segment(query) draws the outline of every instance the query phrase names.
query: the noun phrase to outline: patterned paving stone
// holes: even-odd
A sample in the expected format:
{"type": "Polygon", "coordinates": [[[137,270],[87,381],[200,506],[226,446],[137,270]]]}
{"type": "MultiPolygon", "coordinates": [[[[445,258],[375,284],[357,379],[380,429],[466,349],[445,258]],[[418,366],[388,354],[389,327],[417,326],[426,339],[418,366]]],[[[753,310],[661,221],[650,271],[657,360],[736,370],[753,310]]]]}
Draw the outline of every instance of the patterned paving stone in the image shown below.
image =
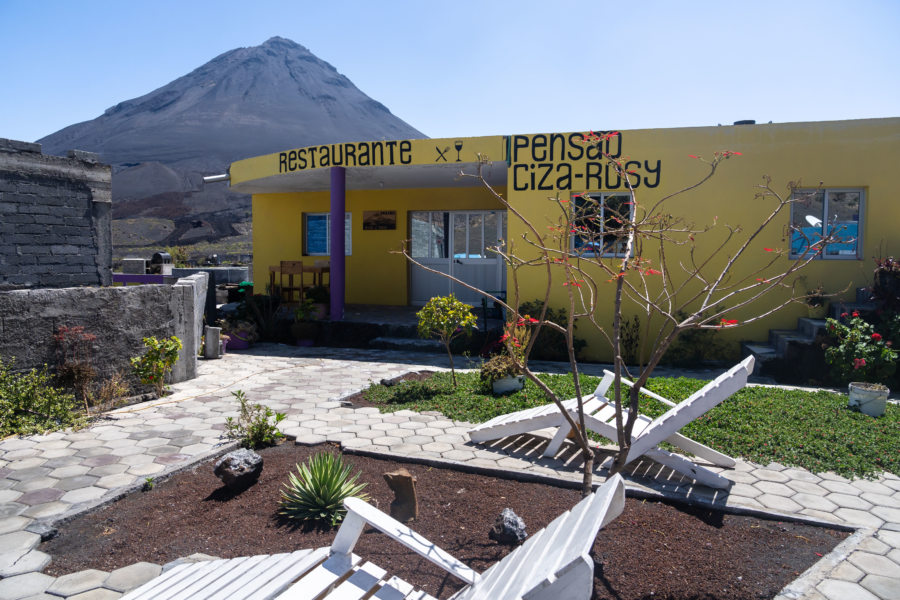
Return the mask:
{"type": "Polygon", "coordinates": [[[68,597],[67,600],[118,600],[122,595],[121,593],[103,588],[97,588],[83,593],[68,597]]]}
{"type": "Polygon", "coordinates": [[[900,578],[900,572],[897,564],[885,556],[864,552],[854,552],[848,557],[849,562],[861,569],[865,573],[889,577],[900,578]]]}
{"type": "Polygon", "coordinates": [[[838,579],[843,581],[854,582],[859,582],[865,574],[862,570],[853,565],[848,561],[842,561],[829,575],[830,578],[838,579]]]}
{"type": "Polygon", "coordinates": [[[754,486],[765,494],[769,494],[787,497],[793,496],[796,492],[785,484],[764,480],[757,483],[754,486]]]}
{"type": "Polygon", "coordinates": [[[19,515],[27,508],[26,505],[21,504],[16,502],[5,502],[0,505],[0,518],[4,518],[19,515]]]}
{"type": "Polygon", "coordinates": [[[99,499],[109,491],[106,489],[94,486],[84,488],[81,488],[67,492],[61,499],[62,502],[67,502],[71,504],[77,504],[82,502],[86,502],[99,499]]]}
{"type": "Polygon", "coordinates": [[[787,513],[799,512],[803,507],[796,502],[788,498],[783,497],[770,494],[763,494],[755,499],[767,508],[780,512],[787,513]]]}
{"type": "Polygon", "coordinates": [[[53,488],[44,488],[31,491],[24,494],[18,499],[18,502],[25,505],[32,506],[58,500],[64,495],[65,491],[61,489],[53,488]]]}
{"type": "Polygon", "coordinates": [[[124,593],[136,588],[157,576],[162,572],[162,566],[146,562],[140,562],[112,571],[103,583],[104,587],[114,591],[124,593]]]}
{"type": "Polygon", "coordinates": [[[0,581],[0,598],[7,600],[18,600],[43,593],[55,579],[42,573],[32,572],[22,575],[7,578],[0,581]]]}
{"type": "MultiPolygon", "coordinates": [[[[52,558],[47,554],[38,550],[33,549],[22,552],[6,552],[0,556],[0,578],[11,578],[17,576],[44,569],[52,558]]],[[[0,599],[4,596],[0,595],[0,599]]]]}
{"type": "Polygon", "coordinates": [[[850,524],[874,528],[878,528],[885,524],[883,520],[868,512],[860,510],[847,508],[840,508],[834,512],[835,516],[850,524]]]}
{"type": "Polygon", "coordinates": [[[856,488],[845,480],[838,481],[824,480],[820,485],[829,491],[856,496],[863,490],[856,488]]]}
{"type": "Polygon", "coordinates": [[[94,486],[110,490],[125,487],[132,484],[136,481],[136,476],[128,474],[123,472],[123,473],[109,475],[99,478],[94,486]]]}
{"type": "Polygon", "coordinates": [[[72,466],[61,467],[53,470],[48,474],[51,476],[61,480],[64,479],[84,475],[90,471],[90,467],[81,465],[70,465],[72,466]]]}
{"type": "Polygon", "coordinates": [[[30,457],[12,462],[5,468],[11,471],[24,471],[29,469],[41,467],[48,460],[40,457],[30,457]]]}
{"type": "Polygon", "coordinates": [[[93,485],[100,478],[86,474],[73,477],[69,477],[61,480],[54,487],[64,491],[69,491],[93,485]]]}
{"type": "Polygon", "coordinates": [[[876,506],[871,509],[871,513],[887,522],[894,523],[900,523],[900,508],[887,507],[881,506],[876,506]]]}
{"type": "Polygon", "coordinates": [[[102,586],[110,573],[93,569],[89,569],[58,577],[54,583],[46,589],[47,593],[64,597],[73,596],[102,586]]]}
{"type": "Polygon", "coordinates": [[[16,489],[8,489],[0,490],[0,503],[14,502],[21,497],[24,492],[16,489]]]}
{"type": "Polygon", "coordinates": [[[0,552],[5,553],[17,552],[22,554],[37,547],[41,540],[39,535],[26,531],[20,530],[0,535],[0,552]]]}
{"type": "Polygon", "coordinates": [[[60,501],[55,501],[36,505],[26,508],[20,513],[24,516],[34,519],[42,519],[56,516],[63,513],[72,506],[68,503],[60,501]]]}
{"type": "Polygon", "coordinates": [[[861,586],[882,600],[900,600],[900,575],[888,577],[877,575],[868,575],[860,581],[861,586]]]}
{"type": "Polygon", "coordinates": [[[831,513],[838,508],[836,504],[827,499],[819,495],[802,493],[791,496],[791,499],[805,508],[825,512],[831,513]]]}
{"type": "Polygon", "coordinates": [[[0,519],[0,535],[22,530],[29,524],[31,523],[31,519],[19,516],[14,516],[0,519]]]}
{"type": "Polygon", "coordinates": [[[816,588],[828,600],[879,600],[877,596],[866,590],[859,585],[851,582],[828,579],[819,584],[816,588]]]}
{"type": "Polygon", "coordinates": [[[867,510],[872,508],[872,504],[858,497],[860,496],[841,493],[833,493],[826,496],[826,498],[835,504],[840,507],[862,510],[867,510]]]}
{"type": "Polygon", "coordinates": [[[853,481],[851,485],[861,491],[875,494],[890,495],[894,492],[890,487],[883,485],[881,482],[862,479],[858,479],[853,481]]]}

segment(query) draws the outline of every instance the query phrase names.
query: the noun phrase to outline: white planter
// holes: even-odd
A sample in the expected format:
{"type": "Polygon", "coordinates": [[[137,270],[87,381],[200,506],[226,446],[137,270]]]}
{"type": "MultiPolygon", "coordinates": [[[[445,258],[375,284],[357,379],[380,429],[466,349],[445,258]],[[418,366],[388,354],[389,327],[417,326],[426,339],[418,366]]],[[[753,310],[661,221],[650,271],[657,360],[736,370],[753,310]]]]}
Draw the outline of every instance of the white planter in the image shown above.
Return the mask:
{"type": "Polygon", "coordinates": [[[875,386],[878,384],[874,384],[855,382],[849,383],[848,406],[849,408],[858,410],[863,413],[870,416],[877,417],[882,416],[885,412],[887,398],[889,394],[889,389],[884,386],[875,386]]]}
{"type": "Polygon", "coordinates": [[[524,375],[520,375],[518,376],[509,376],[496,380],[492,384],[492,390],[494,394],[500,395],[509,393],[520,390],[524,387],[524,375]]]}

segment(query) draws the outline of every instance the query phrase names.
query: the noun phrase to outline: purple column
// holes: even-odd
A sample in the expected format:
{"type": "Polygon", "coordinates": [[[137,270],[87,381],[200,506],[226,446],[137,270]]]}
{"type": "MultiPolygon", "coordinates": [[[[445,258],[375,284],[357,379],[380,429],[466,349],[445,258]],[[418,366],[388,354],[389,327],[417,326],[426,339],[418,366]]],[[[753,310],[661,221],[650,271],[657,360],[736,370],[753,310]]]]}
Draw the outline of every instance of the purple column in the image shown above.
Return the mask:
{"type": "Polygon", "coordinates": [[[330,270],[329,278],[330,286],[330,302],[331,320],[342,320],[344,312],[345,288],[345,167],[331,167],[330,174],[330,270]]]}

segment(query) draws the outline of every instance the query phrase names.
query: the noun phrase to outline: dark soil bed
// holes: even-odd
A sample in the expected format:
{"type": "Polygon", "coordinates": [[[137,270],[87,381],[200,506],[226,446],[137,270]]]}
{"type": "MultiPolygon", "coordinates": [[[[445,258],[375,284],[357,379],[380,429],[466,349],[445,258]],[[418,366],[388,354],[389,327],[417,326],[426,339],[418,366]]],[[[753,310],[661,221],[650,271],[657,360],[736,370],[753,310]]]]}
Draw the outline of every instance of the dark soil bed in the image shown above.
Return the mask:
{"type": "MultiPolygon", "coordinates": [[[[595,564],[594,597],[621,600],[644,598],[687,599],[770,598],[848,535],[844,531],[723,514],[709,510],[629,499],[624,513],[600,533],[592,551],[595,564]]],[[[133,493],[119,501],[60,526],[60,535],[40,547],[54,558],[45,572],[55,576],[90,568],[110,570],[141,561],[163,563],[197,552],[223,557],[283,552],[330,545],[336,530],[300,528],[277,520],[279,489],[296,463],[319,451],[337,451],[332,446],[306,447],[288,444],[260,451],[265,461],[260,481],[238,495],[228,492],[212,472],[212,463],[206,463],[157,483],[151,491],[133,493]]],[[[393,497],[381,475],[404,465],[417,479],[419,518],[410,526],[480,572],[510,551],[488,538],[488,532],[499,513],[508,506],[523,518],[532,534],[580,499],[578,490],[494,478],[451,470],[350,455],[344,457],[361,475],[373,502],[386,511],[393,497]]],[[[374,530],[366,529],[354,552],[438,597],[447,598],[462,584],[374,530]]]]}

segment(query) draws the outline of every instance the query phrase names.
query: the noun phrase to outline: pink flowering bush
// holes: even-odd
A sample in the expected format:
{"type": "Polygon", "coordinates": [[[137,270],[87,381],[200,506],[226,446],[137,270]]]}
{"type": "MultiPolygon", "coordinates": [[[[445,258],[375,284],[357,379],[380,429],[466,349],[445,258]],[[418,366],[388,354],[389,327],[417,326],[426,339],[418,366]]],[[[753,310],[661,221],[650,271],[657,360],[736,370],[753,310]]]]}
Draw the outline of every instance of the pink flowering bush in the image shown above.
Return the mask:
{"type": "Polygon", "coordinates": [[[863,319],[855,310],[852,315],[842,314],[842,320],[827,319],[827,333],[830,345],[825,350],[826,361],[830,367],[830,373],[839,383],[864,382],[887,384],[896,371],[898,352],[892,348],[891,341],[885,341],[882,335],[874,330],[874,326],[863,319]]]}

